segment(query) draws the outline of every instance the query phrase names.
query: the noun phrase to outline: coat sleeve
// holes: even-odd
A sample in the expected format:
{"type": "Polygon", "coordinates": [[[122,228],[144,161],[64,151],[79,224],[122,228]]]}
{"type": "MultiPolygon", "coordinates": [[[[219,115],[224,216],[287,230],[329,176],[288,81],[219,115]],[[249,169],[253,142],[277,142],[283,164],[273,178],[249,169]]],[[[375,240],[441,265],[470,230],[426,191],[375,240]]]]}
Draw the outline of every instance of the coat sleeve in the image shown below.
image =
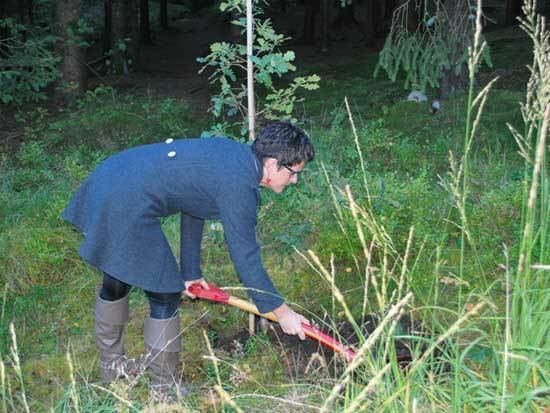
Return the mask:
{"type": "Polygon", "coordinates": [[[190,281],[202,278],[201,263],[201,243],[203,234],[204,220],[182,213],[181,216],[180,227],[181,231],[180,236],[180,251],[181,271],[184,281],[190,281]]]}
{"type": "Polygon", "coordinates": [[[233,263],[237,272],[249,295],[261,313],[269,312],[283,304],[284,300],[277,291],[263,266],[260,247],[257,241],[256,234],[257,209],[258,205],[257,188],[249,188],[245,191],[237,189],[226,191],[220,213],[224,230],[224,234],[233,263]]]}

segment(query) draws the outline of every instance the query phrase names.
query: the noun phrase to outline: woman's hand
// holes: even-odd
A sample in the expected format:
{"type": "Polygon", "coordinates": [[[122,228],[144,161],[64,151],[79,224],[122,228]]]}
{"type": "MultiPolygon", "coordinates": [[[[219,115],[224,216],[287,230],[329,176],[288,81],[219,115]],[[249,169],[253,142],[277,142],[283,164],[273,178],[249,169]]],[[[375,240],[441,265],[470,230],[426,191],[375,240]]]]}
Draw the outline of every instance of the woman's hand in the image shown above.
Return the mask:
{"type": "Polygon", "coordinates": [[[292,335],[298,335],[301,340],[304,340],[306,337],[304,331],[302,327],[302,323],[309,324],[311,323],[303,316],[295,312],[289,308],[286,304],[283,304],[279,307],[272,311],[277,317],[282,330],[284,333],[292,335]]]}
{"type": "Polygon", "coordinates": [[[188,291],[189,287],[194,284],[200,284],[204,289],[208,290],[209,288],[208,284],[207,283],[204,279],[205,278],[200,278],[200,279],[189,281],[185,281],[184,284],[185,290],[184,288],[183,294],[184,294],[191,298],[196,298],[196,296],[188,291]]]}

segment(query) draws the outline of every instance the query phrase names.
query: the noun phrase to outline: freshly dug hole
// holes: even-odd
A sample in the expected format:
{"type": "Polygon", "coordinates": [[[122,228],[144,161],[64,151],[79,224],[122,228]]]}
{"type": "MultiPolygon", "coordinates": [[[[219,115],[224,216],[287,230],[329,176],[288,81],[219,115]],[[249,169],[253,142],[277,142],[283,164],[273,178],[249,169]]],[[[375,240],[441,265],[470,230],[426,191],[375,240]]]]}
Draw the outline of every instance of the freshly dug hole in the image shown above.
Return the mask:
{"type": "MultiPolygon", "coordinates": [[[[240,330],[235,334],[228,336],[214,334],[217,338],[213,344],[214,348],[222,351],[233,357],[244,356],[246,350],[255,346],[250,341],[262,337],[268,340],[275,351],[282,357],[289,375],[293,377],[310,375],[312,371],[326,370],[331,375],[338,375],[346,367],[343,358],[313,339],[307,338],[303,341],[296,336],[284,334],[278,324],[269,322],[269,327],[265,334],[252,338],[247,330],[240,330]]],[[[404,316],[400,319],[396,330],[402,338],[395,339],[395,360],[404,371],[415,358],[419,358],[428,346],[417,339],[428,339],[433,336],[417,321],[408,316],[404,316]]],[[[334,337],[346,345],[358,349],[360,345],[360,341],[350,323],[342,321],[337,324],[338,335],[334,337]]],[[[374,331],[381,320],[377,315],[368,315],[361,324],[361,331],[365,339],[374,331]]],[[[442,350],[438,350],[435,355],[438,364],[436,368],[439,372],[446,370],[445,364],[441,359],[442,350]]],[[[383,334],[378,340],[385,340],[383,334]]],[[[375,345],[373,352],[380,347],[375,345]]],[[[329,333],[328,329],[323,329],[325,333],[329,333]]]]}

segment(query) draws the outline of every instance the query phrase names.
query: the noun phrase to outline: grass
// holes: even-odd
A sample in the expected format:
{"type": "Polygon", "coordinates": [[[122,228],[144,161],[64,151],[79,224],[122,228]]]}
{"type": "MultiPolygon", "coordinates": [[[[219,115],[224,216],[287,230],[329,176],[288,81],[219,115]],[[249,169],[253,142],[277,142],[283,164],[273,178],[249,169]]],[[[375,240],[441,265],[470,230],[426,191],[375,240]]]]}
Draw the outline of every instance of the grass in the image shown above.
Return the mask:
{"type": "MultiPolygon", "coordinates": [[[[339,370],[320,366],[312,374],[300,375],[298,361],[261,336],[242,344],[242,350],[228,354],[209,346],[221,332],[231,333],[246,328],[247,316],[231,308],[187,301],[182,312],[184,379],[201,385],[178,409],[196,411],[501,411],[543,411],[549,407],[548,342],[548,236],[547,115],[537,111],[546,96],[539,93],[526,105],[531,123],[524,124],[518,103],[524,100],[520,85],[490,91],[476,134],[471,134],[475,115],[468,95],[458,95],[443,104],[443,110],[433,116],[427,106],[405,102],[399,85],[371,77],[374,57],[351,64],[312,68],[324,79],[320,89],[305,101],[302,118],[316,144],[317,157],[297,185],[279,196],[263,192],[259,232],[264,248],[264,260],[275,283],[294,306],[305,309],[335,331],[342,320],[359,327],[365,313],[375,312],[382,318],[377,330],[368,336],[359,328],[359,358],[339,370]],[[416,359],[405,372],[391,361],[396,336],[410,341],[416,359]],[[419,322],[426,334],[405,336],[397,321],[405,312],[419,322]],[[516,136],[524,149],[522,159],[506,123],[520,132],[516,136]],[[349,91],[346,102],[341,90],[349,91]]],[[[106,87],[87,94],[71,111],[51,117],[37,111],[19,115],[27,124],[26,138],[15,154],[5,153],[0,158],[0,280],[4,286],[0,322],[1,411],[163,411],[148,400],[146,378],[105,388],[98,386],[91,310],[99,274],[79,260],[76,252],[80,236],[58,218],[72,191],[101,159],[120,149],[177,135],[197,136],[209,120],[192,117],[188,108],[177,100],[121,96],[106,87]]],[[[203,265],[207,277],[220,285],[235,286],[237,281],[218,227],[207,224],[203,246],[203,265]]],[[[129,355],[141,354],[142,320],[148,308],[143,293],[134,290],[131,295],[132,318],[127,333],[129,355]]],[[[495,38],[493,59],[497,68],[505,68],[513,55],[507,41],[495,38]]],[[[172,245],[178,245],[178,219],[167,219],[163,225],[172,245]]],[[[533,69],[539,85],[548,85],[548,68],[540,64],[533,69]]],[[[534,35],[540,53],[547,41],[534,35]]]]}

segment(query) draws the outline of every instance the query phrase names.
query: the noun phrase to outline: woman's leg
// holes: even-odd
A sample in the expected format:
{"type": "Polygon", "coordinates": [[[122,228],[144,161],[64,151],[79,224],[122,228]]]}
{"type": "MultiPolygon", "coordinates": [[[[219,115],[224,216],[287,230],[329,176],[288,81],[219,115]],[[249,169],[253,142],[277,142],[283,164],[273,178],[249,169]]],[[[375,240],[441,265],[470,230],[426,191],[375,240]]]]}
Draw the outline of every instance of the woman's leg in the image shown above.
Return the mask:
{"type": "Polygon", "coordinates": [[[179,355],[181,348],[181,330],[178,309],[181,297],[181,293],[157,293],[145,291],[150,303],[150,317],[146,318],[144,329],[144,339],[149,358],[148,368],[152,393],[157,397],[170,399],[180,397],[186,393],[185,387],[180,384],[178,371],[179,355]]]}
{"type": "Polygon", "coordinates": [[[181,297],[181,293],[160,293],[145,291],[149,301],[150,309],[150,317],[156,319],[167,319],[172,318],[176,315],[176,311],[178,310],[181,297]]]}
{"type": "Polygon", "coordinates": [[[131,286],[113,277],[106,273],[104,273],[104,279],[103,277],[102,287],[99,294],[100,298],[107,301],[115,301],[123,298],[127,296],[131,288],[131,286]]]}
{"type": "Polygon", "coordinates": [[[95,311],[95,327],[96,343],[100,353],[100,359],[99,363],[101,380],[107,382],[111,381],[128,373],[125,369],[127,368],[125,361],[126,361],[123,336],[125,326],[129,319],[129,311],[128,296],[131,286],[116,279],[105,273],[101,290],[96,298],[95,311]]]}

